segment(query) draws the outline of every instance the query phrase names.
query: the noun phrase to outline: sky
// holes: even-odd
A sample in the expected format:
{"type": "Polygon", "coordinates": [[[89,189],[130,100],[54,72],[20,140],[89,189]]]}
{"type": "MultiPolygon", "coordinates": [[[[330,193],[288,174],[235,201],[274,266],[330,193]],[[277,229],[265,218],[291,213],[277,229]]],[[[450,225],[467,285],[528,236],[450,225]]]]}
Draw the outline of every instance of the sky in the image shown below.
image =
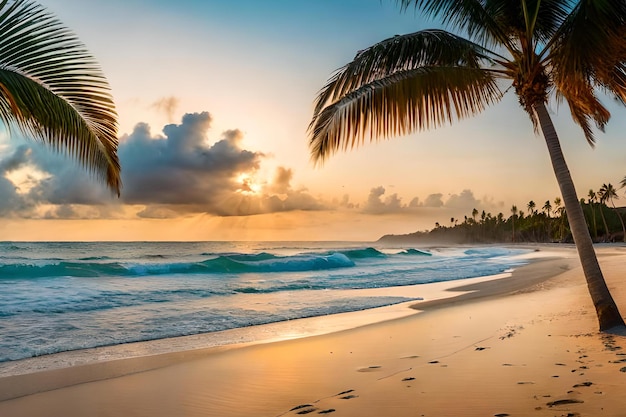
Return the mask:
{"type": "MultiPolygon", "coordinates": [[[[559,195],[543,138],[534,133],[532,125],[512,94],[480,115],[436,129],[374,143],[333,155],[321,166],[311,163],[307,132],[316,95],[333,71],[352,60],[356,52],[388,37],[440,26],[411,11],[402,14],[394,0],[179,0],[175,2],[160,0],[42,0],[42,4],[78,35],[99,62],[109,82],[118,113],[123,187],[119,200],[72,160],[18,134],[0,133],[0,240],[375,240],[385,234],[421,231],[471,215],[472,208],[509,217],[512,204],[524,211],[530,199],[540,206],[559,195]]],[[[587,144],[579,128],[571,121],[567,107],[549,106],[580,198],[607,182],[618,186],[626,174],[625,110],[606,100],[613,117],[594,149],[587,144]]]]}

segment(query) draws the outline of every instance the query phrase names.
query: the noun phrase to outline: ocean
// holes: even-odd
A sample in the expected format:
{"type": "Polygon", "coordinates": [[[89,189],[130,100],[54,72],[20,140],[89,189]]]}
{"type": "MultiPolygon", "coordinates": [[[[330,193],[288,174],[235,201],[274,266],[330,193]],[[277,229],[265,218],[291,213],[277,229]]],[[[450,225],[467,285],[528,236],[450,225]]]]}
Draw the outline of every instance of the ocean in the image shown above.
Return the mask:
{"type": "Polygon", "coordinates": [[[531,250],[496,247],[427,248],[379,246],[375,243],[348,242],[0,242],[0,363],[60,352],[241,328],[296,319],[369,309],[420,299],[415,296],[390,295],[362,290],[412,286],[434,282],[456,280],[502,273],[528,262],[519,256],[531,250]]]}

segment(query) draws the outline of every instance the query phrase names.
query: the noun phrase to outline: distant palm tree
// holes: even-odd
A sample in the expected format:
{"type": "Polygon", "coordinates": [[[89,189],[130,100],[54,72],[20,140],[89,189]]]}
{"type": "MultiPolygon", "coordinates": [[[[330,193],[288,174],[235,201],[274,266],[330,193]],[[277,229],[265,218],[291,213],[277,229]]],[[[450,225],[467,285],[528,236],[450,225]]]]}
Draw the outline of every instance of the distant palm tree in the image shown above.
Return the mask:
{"type": "Polygon", "coordinates": [[[542,209],[546,214],[549,219],[550,217],[550,216],[552,208],[551,204],[549,200],[547,200],[542,208],[542,209]]]}
{"type": "Polygon", "coordinates": [[[527,207],[529,211],[530,215],[532,215],[536,214],[535,210],[536,206],[536,203],[532,200],[528,203],[527,207]]]}
{"type": "Polygon", "coordinates": [[[430,0],[396,0],[404,11],[411,6],[427,15],[440,18],[456,33],[443,30],[425,30],[390,38],[358,52],[353,61],[338,70],[322,89],[317,97],[310,127],[310,147],[314,161],[321,162],[338,150],[351,148],[363,142],[437,127],[454,120],[478,114],[488,106],[499,101],[507,90],[515,91],[522,109],[529,115],[533,125],[543,133],[568,215],[571,228],[601,330],[625,324],[603,278],[581,207],[547,106],[551,96],[568,103],[573,120],[580,125],[589,144],[594,142],[592,123],[603,129],[611,114],[600,102],[595,91],[597,87],[624,103],[626,95],[622,64],[626,59],[626,40],[623,29],[626,18],[625,1],[593,0],[496,0],[486,1],[430,0]],[[467,33],[468,40],[456,34],[467,33]]]}
{"type": "Polygon", "coordinates": [[[606,202],[606,201],[610,202],[616,215],[617,215],[620,221],[622,227],[623,235],[623,241],[626,242],[626,228],[623,221],[622,217],[616,208],[613,200],[619,198],[617,194],[616,190],[611,183],[603,184],[599,192],[601,201],[606,202]]]}
{"type": "Polygon", "coordinates": [[[515,239],[515,219],[517,215],[518,211],[518,209],[516,205],[514,205],[511,208],[512,217],[511,215],[512,222],[512,240],[514,243],[515,239]]]}
{"type": "Polygon", "coordinates": [[[590,207],[592,218],[592,222],[594,233],[594,239],[598,240],[597,229],[597,225],[595,213],[595,208],[594,206],[597,199],[597,196],[595,192],[591,189],[590,189],[588,193],[588,203],[590,207]]]}
{"type": "Polygon", "coordinates": [[[603,195],[602,190],[602,188],[598,190],[597,197],[599,204],[599,209],[604,228],[604,234],[603,241],[607,241],[609,234],[610,236],[610,231],[608,227],[604,213],[604,209],[606,201],[606,199],[603,195]]]}
{"type": "Polygon", "coordinates": [[[110,189],[119,195],[121,185],[119,160],[117,154],[117,117],[109,86],[97,63],[77,37],[42,6],[30,0],[1,0],[0,5],[0,121],[10,129],[15,126],[26,135],[43,141],[56,150],[64,149],[67,153],[76,158],[95,175],[104,180],[110,189]]]}

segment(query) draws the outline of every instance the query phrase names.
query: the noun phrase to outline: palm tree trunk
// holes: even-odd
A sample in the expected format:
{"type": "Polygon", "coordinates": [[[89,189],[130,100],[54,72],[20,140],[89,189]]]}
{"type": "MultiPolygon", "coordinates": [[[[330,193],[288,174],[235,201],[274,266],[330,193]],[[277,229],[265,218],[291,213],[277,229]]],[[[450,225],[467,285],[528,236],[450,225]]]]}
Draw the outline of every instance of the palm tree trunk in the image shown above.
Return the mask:
{"type": "Polygon", "coordinates": [[[610,233],[603,210],[603,209],[605,205],[602,201],[599,206],[601,216],[605,230],[602,241],[606,242],[608,237],[610,236],[610,233]]]}
{"type": "Polygon", "coordinates": [[[600,268],[588,229],[585,222],[584,214],[576,193],[575,187],[568,168],[552,121],[544,103],[538,103],[533,107],[547,145],[551,161],[567,212],[569,224],[578,253],[591,297],[597,313],[601,332],[617,326],[625,326],[624,322],[614,301],[609,291],[600,268]]]}
{"type": "Polygon", "coordinates": [[[593,204],[594,204],[591,200],[589,203],[591,211],[593,223],[594,234],[594,238],[597,242],[598,237],[597,232],[597,225],[595,211],[593,204]]]}
{"type": "Polygon", "coordinates": [[[626,242],[626,227],[622,218],[622,217],[616,208],[614,203],[615,202],[611,201],[613,208],[614,211],[620,221],[622,227],[623,235],[623,242],[626,242]]]}

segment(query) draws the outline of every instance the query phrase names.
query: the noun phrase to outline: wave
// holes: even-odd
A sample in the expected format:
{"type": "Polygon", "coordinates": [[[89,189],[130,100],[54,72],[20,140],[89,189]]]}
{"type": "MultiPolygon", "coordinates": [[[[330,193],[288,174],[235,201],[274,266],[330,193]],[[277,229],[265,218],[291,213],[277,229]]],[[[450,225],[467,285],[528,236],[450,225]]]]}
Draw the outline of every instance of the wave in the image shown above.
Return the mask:
{"type": "Polygon", "coordinates": [[[425,256],[432,256],[432,253],[420,250],[414,249],[408,249],[398,253],[398,255],[406,255],[425,256]]]}
{"type": "Polygon", "coordinates": [[[165,263],[149,264],[130,264],[118,262],[61,262],[39,265],[21,263],[0,265],[0,280],[17,279],[67,277],[79,277],[83,278],[109,276],[118,276],[116,277],[177,274],[208,274],[290,272],[299,272],[352,267],[356,264],[344,254],[338,253],[326,255],[300,255],[285,257],[280,257],[268,254],[220,256],[216,258],[198,262],[165,263]]]}
{"type": "MultiPolygon", "coordinates": [[[[384,259],[398,255],[403,256],[432,256],[431,253],[415,249],[408,249],[396,254],[389,255],[371,247],[365,248],[347,249],[318,253],[306,253],[284,256],[263,252],[250,254],[240,253],[206,254],[212,258],[199,261],[173,262],[167,260],[167,256],[156,255],[144,256],[147,262],[130,262],[124,259],[114,259],[108,256],[95,256],[79,258],[75,261],[55,259],[39,260],[14,259],[5,261],[10,263],[0,264],[0,280],[41,278],[72,277],[88,278],[93,277],[124,277],[178,274],[234,274],[257,273],[300,272],[356,267],[357,263],[369,260],[384,259]]],[[[0,258],[0,262],[5,260],[0,258]]]]}

